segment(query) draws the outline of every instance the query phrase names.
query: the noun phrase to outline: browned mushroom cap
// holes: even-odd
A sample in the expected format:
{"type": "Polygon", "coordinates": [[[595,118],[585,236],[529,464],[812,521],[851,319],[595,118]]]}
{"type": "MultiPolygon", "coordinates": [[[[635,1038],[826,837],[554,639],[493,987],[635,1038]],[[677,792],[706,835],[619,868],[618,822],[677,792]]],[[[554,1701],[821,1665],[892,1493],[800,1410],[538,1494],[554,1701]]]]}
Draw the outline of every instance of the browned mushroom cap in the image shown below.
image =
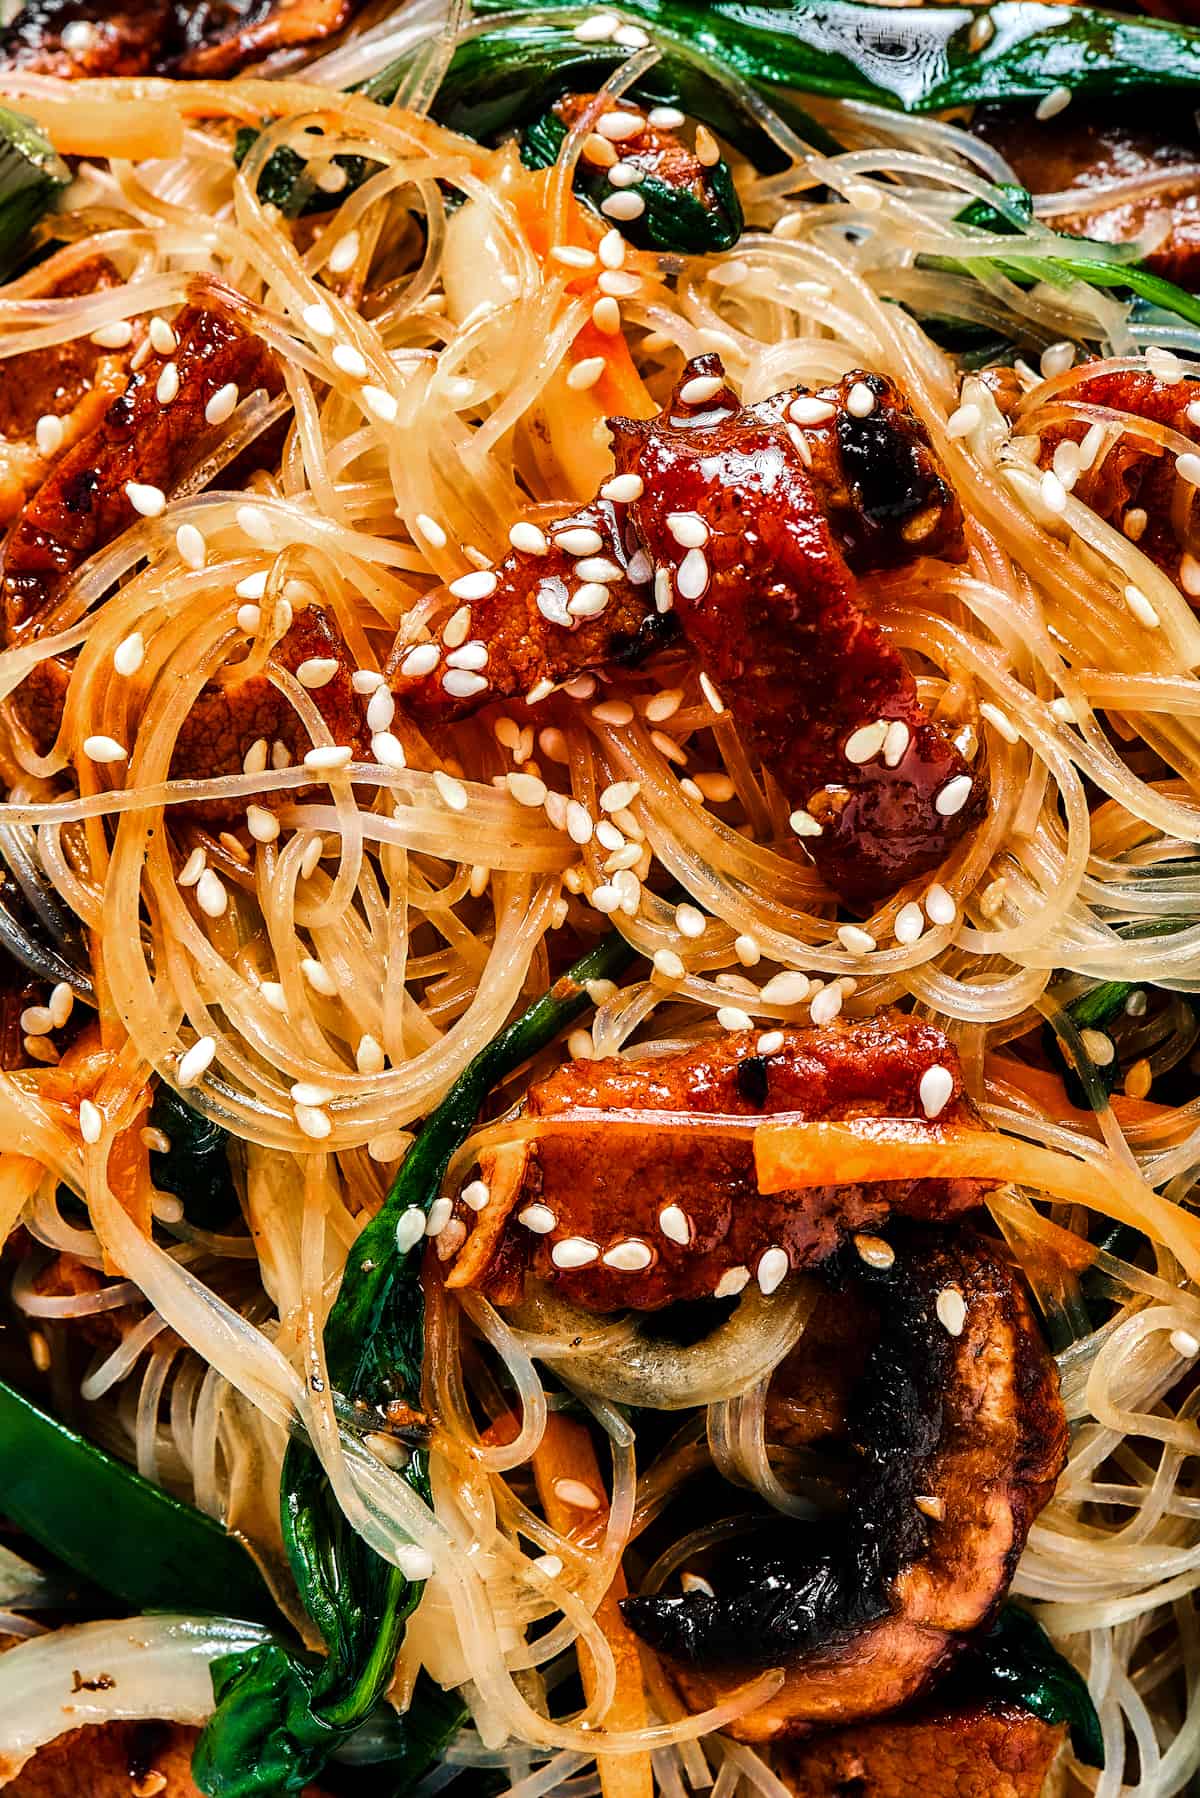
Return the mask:
{"type": "Polygon", "coordinates": [[[879,1333],[849,1404],[849,1440],[861,1461],[842,1527],[792,1524],[757,1534],[705,1570],[713,1591],[634,1597],[621,1607],[631,1628],[664,1658],[689,1705],[699,1710],[761,1667],[784,1668],[784,1685],[766,1704],[731,1727],[742,1739],[755,1740],[878,1715],[914,1700],[942,1673],[973,1631],[988,1621],[1004,1597],[1031,1524],[1050,1497],[1066,1457],[1067,1431],[1054,1362],[1040,1338],[1022,1283],[996,1245],[980,1237],[915,1228],[899,1242],[890,1268],[872,1268],[857,1259],[848,1273],[879,1308],[879,1333]]]}
{"type": "MultiPolygon", "coordinates": [[[[666,1130],[624,1124],[610,1117],[541,1135],[516,1157],[506,1153],[483,1171],[492,1195],[481,1213],[459,1203],[457,1218],[470,1231],[449,1275],[450,1286],[481,1285],[502,1303],[519,1299],[527,1276],[554,1283],[565,1299],[590,1311],[653,1310],[677,1301],[733,1295],[756,1277],[765,1292],[773,1291],[789,1271],[821,1262],[853,1231],[872,1230],[894,1213],[936,1222],[979,1204],[987,1184],[972,1180],[919,1179],[819,1187],[768,1196],[758,1192],[751,1138],[690,1128],[666,1130]]],[[[955,1050],[939,1029],[909,1017],[885,1013],[865,1022],[781,1031],[779,1045],[762,1054],[757,1033],[736,1033],[654,1060],[610,1059],[567,1063],[530,1089],[526,1108],[537,1117],[616,1110],[753,1117],[788,1112],[804,1118],[903,1117],[930,1124],[920,1097],[923,1078],[934,1068],[943,1068],[946,1093],[938,1124],[958,1122],[972,1114],[962,1092],[955,1050]]]]}

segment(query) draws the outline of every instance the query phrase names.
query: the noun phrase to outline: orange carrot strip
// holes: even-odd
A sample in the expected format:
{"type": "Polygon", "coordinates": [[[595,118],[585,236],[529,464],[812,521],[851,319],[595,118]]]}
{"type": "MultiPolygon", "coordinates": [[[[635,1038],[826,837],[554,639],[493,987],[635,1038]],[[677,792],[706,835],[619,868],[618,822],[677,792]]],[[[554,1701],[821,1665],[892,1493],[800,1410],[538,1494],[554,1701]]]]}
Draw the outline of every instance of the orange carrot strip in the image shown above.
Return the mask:
{"type": "MultiPolygon", "coordinates": [[[[559,1412],[551,1412],[543,1440],[532,1460],[543,1511],[556,1532],[571,1539],[593,1538],[606,1522],[607,1512],[602,1475],[586,1427],[559,1412]],[[593,1506],[572,1503],[571,1486],[588,1490],[598,1502],[593,1506]]],[[[620,1616],[619,1601],[628,1591],[620,1566],[594,1615],[613,1653],[616,1669],[616,1695],[602,1723],[616,1732],[646,1727],[646,1703],[638,1645],[620,1616]]],[[[599,1771],[604,1798],[653,1798],[653,1778],[649,1754],[599,1756],[599,1771]]],[[[595,1688],[594,1666],[586,1649],[580,1648],[580,1673],[585,1692],[590,1700],[595,1688]]]]}

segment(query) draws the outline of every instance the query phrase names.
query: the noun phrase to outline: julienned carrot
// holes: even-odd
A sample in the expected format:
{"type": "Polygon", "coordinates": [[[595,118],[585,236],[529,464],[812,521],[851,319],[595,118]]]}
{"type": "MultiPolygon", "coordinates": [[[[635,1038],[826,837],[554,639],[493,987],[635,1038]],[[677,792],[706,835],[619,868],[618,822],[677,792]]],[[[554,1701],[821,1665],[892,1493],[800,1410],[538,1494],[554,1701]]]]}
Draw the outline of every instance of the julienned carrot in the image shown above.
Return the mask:
{"type": "MultiPolygon", "coordinates": [[[[1053,1121],[1077,1123],[1096,1136],[1100,1136],[1094,1112],[1074,1105],[1067,1096],[1064,1081],[1052,1071],[1031,1066],[1012,1057],[997,1054],[988,1057],[985,1064],[986,1075],[1023,1092],[1053,1121]]],[[[1110,1098],[1111,1109],[1122,1127],[1149,1123],[1168,1116],[1174,1108],[1146,1099],[1135,1099],[1116,1092],[1110,1098]]]]}
{"type": "MultiPolygon", "coordinates": [[[[569,1538],[595,1537],[604,1527],[608,1513],[603,1480],[588,1431],[579,1421],[552,1411],[542,1442],[533,1458],[534,1473],[545,1517],[559,1534],[569,1538]]],[[[602,1720],[605,1727],[621,1731],[645,1728],[647,1720],[645,1695],[638,1644],[621,1619],[619,1601],[628,1591],[620,1566],[594,1615],[614,1656],[617,1687],[612,1704],[602,1720]]],[[[653,1798],[653,1779],[649,1754],[599,1756],[599,1772],[604,1798],[653,1798]]],[[[590,1701],[595,1687],[595,1669],[586,1649],[580,1648],[580,1671],[585,1692],[590,1701]]]]}

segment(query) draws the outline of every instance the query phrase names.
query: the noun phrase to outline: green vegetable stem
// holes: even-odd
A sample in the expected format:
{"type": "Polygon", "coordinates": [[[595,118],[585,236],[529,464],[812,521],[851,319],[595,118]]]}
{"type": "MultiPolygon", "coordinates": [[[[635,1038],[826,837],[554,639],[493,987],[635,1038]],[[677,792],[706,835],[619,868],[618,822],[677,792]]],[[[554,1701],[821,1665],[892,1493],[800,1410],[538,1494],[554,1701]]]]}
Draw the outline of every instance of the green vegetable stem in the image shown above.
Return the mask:
{"type": "MultiPolygon", "coordinates": [[[[280,1498],[284,1539],[301,1598],[327,1645],[324,1660],[272,1643],[214,1662],[212,1672],[218,1708],[197,1745],[192,1771],[197,1784],[211,1798],[261,1798],[300,1790],[372,1711],[389,1682],[405,1624],[424,1587],[375,1554],[353,1531],[336,1502],[316,1455],[307,1443],[292,1442],[285,1457],[280,1498]]],[[[424,1329],[420,1241],[400,1247],[396,1231],[403,1215],[414,1208],[426,1213],[438,1195],[451,1157],[468,1135],[490,1089],[549,1043],[590,1004],[588,983],[618,976],[635,954],[616,932],[595,947],[475,1057],[428,1119],[404,1161],[384,1204],[353,1245],[323,1336],[329,1377],[345,1398],[378,1408],[392,1403],[419,1408],[424,1329]]],[[[422,1498],[429,1499],[427,1455],[419,1445],[410,1451],[402,1475],[422,1498]]],[[[463,1713],[455,1700],[440,1694],[439,1724],[450,1734],[463,1713]]],[[[412,1726],[430,1736],[427,1712],[414,1716],[412,1726]]]]}
{"type": "Polygon", "coordinates": [[[60,191],[71,181],[71,172],[37,125],[30,118],[0,105],[0,278],[7,279],[18,261],[20,250],[30,230],[48,209],[60,191]]]}

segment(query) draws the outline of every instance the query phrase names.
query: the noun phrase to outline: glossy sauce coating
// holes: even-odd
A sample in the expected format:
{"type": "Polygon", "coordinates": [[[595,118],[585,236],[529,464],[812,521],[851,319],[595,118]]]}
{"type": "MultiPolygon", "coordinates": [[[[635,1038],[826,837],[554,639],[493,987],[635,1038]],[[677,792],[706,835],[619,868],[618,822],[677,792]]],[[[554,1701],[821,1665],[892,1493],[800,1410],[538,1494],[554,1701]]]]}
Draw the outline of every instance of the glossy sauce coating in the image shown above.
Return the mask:
{"type": "Polygon", "coordinates": [[[851,1798],[854,1793],[884,1798],[1042,1798],[1044,1783],[1065,1737],[1065,1725],[1045,1722],[1027,1711],[993,1702],[953,1708],[930,1708],[814,1735],[788,1746],[776,1769],[795,1798],[851,1798]]]}
{"type": "MultiPolygon", "coordinates": [[[[1174,470],[1176,451],[1138,433],[1128,415],[1168,427],[1200,445],[1200,429],[1188,416],[1188,409],[1200,396],[1200,383],[1184,380],[1168,383],[1149,373],[1125,370],[1088,377],[1069,388],[1070,399],[1124,416],[1112,421],[1125,427],[1120,437],[1096,464],[1080,474],[1072,493],[1136,542],[1142,551],[1178,584],[1183,554],[1200,550],[1200,535],[1192,521],[1194,507],[1178,507],[1182,483],[1174,470]],[[1181,516],[1190,526],[1182,540],[1176,525],[1181,516]]],[[[1057,444],[1065,440],[1080,442],[1092,424],[1092,420],[1045,425],[1040,431],[1042,466],[1050,467],[1057,444]]],[[[1040,424],[1035,415],[1029,422],[1034,429],[1040,424]]]]}
{"type": "MultiPolygon", "coordinates": [[[[807,446],[789,431],[793,394],[742,409],[727,386],[697,404],[682,397],[690,382],[723,375],[719,358],[707,355],[689,362],[671,403],[656,420],[612,420],[618,471],[639,476],[644,492],[629,508],[633,525],[655,564],[671,573],[675,611],[685,636],[707,670],[751,751],[770,769],[803,819],[804,844],[824,878],[846,903],[862,910],[938,865],[983,810],[985,792],[946,730],[924,712],[911,670],[863,609],[859,588],[810,473],[807,446]],[[886,755],[881,741],[864,757],[860,731],[894,724],[900,752],[886,755]],[[703,530],[702,546],[687,548],[678,532],[703,530]]],[[[902,482],[889,538],[880,505],[870,505],[873,528],[857,546],[865,560],[891,559],[916,520],[922,545],[955,536],[953,496],[919,504],[905,518],[902,482]]],[[[857,377],[873,416],[879,397],[871,377],[857,377]]],[[[841,395],[827,399],[836,419],[841,395]]],[[[872,464],[865,455],[862,491],[872,464]]]]}
{"type": "Polygon", "coordinates": [[[398,642],[386,674],[393,692],[412,714],[425,722],[466,716],[492,701],[527,697],[545,683],[558,685],[592,669],[638,660],[674,634],[674,623],[656,613],[652,598],[652,573],[645,555],[635,561],[627,551],[615,505],[601,497],[538,530],[544,549],[514,548],[492,572],[496,582],[490,591],[468,602],[449,595],[450,610],[439,620],[437,664],[426,674],[404,672],[415,645],[398,642]],[[488,656],[471,693],[455,692],[454,663],[446,659],[466,642],[483,646],[488,656]],[[470,622],[452,629],[453,644],[444,642],[445,629],[466,605],[470,622]],[[587,553],[571,553],[564,545],[587,541],[587,553]],[[580,602],[602,610],[573,613],[569,608],[580,602]],[[591,573],[603,573],[603,582],[588,578],[591,573]]]}
{"type": "MultiPolygon", "coordinates": [[[[13,525],[5,544],[0,591],[6,642],[15,646],[53,627],[54,603],[67,580],[82,563],[137,520],[126,483],[157,486],[169,496],[173,486],[195,463],[206,436],[217,434],[205,421],[205,407],[213,395],[232,382],[242,398],[259,388],[276,389],[279,374],[262,346],[231,318],[215,310],[192,307],[174,321],[179,344],[170,357],[152,356],[108,405],[99,424],[62,457],[13,525]],[[180,378],[177,397],[165,406],[157,398],[157,381],[169,359],[180,378]]],[[[225,686],[204,689],[181,729],[171,771],[176,778],[240,772],[245,753],[259,737],[282,740],[295,758],[310,742],[290,704],[262,674],[239,684],[233,669],[225,686]]],[[[10,699],[11,712],[43,755],[55,743],[67,698],[72,662],[61,656],[39,662],[10,699]]],[[[345,650],[334,622],[314,607],[303,610],[272,652],[277,662],[293,670],[309,656],[328,655],[345,664],[345,650]]],[[[349,669],[342,664],[333,680],[312,695],[338,742],[350,742],[365,755],[360,706],[353,700],[349,669]]],[[[215,805],[207,809],[211,817],[240,814],[241,806],[215,805]]]]}
{"type": "MultiPolygon", "coordinates": [[[[894,1213],[926,1220],[948,1218],[980,1204],[986,1185],[974,1180],[921,1179],[815,1188],[767,1196],[757,1192],[751,1134],[721,1135],[696,1127],[665,1131],[607,1120],[539,1136],[530,1147],[518,1180],[493,1179],[494,1202],[477,1215],[460,1202],[456,1215],[471,1230],[448,1278],[450,1286],[480,1285],[501,1303],[517,1300],[528,1276],[552,1282],[568,1301],[593,1311],[654,1310],[675,1302],[735,1292],[759,1275],[768,1252],[782,1250],[790,1270],[817,1264],[833,1252],[849,1232],[874,1230],[894,1213]],[[582,1267],[560,1266],[564,1243],[590,1244],[596,1254],[582,1267]],[[646,1266],[605,1265],[615,1250],[618,1263],[641,1259],[619,1251],[630,1243],[643,1246],[646,1266]]],[[[758,1033],[735,1033],[668,1056],[635,1061],[622,1058],[568,1062],[528,1091],[528,1113],[547,1119],[566,1112],[617,1109],[756,1117],[792,1111],[804,1118],[888,1117],[925,1119],[919,1087],[930,1067],[943,1066],[952,1080],[951,1095],[931,1130],[970,1118],[953,1047],[938,1029],[907,1017],[886,1013],[868,1022],[783,1031],[783,1046],[767,1056],[757,1054],[758,1033]]]]}

